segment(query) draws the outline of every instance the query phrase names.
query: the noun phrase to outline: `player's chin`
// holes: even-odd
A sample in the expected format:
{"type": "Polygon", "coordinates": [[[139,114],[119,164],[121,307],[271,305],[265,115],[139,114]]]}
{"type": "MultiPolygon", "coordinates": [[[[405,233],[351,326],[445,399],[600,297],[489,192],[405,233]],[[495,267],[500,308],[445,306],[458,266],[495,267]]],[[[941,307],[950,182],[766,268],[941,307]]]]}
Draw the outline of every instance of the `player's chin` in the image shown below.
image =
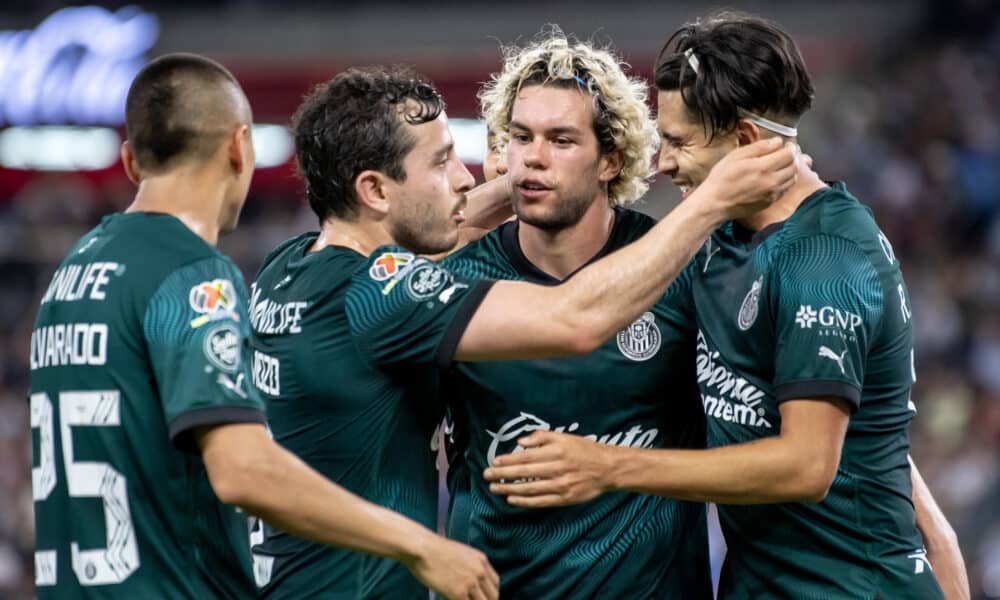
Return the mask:
{"type": "Polygon", "coordinates": [[[418,254],[426,254],[430,255],[448,252],[455,248],[458,242],[459,237],[457,225],[454,224],[448,227],[443,227],[438,231],[432,232],[428,232],[424,235],[420,236],[418,254]]]}

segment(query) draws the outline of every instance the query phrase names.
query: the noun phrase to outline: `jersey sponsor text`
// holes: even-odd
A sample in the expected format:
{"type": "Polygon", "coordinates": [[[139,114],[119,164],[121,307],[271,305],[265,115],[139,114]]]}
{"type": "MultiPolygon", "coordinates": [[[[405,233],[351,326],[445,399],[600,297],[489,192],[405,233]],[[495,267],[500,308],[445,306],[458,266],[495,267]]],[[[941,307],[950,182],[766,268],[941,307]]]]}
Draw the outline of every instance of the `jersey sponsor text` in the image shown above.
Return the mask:
{"type": "Polygon", "coordinates": [[[110,281],[108,273],[123,270],[124,266],[116,262],[94,262],[86,264],[72,264],[61,268],[56,271],[44,296],[41,301],[42,305],[51,302],[70,302],[85,299],[100,301],[105,300],[105,293],[104,286],[110,281]]]}
{"type": "Polygon", "coordinates": [[[283,303],[277,303],[261,296],[261,290],[254,284],[250,310],[250,321],[255,332],[260,334],[273,335],[296,334],[301,332],[301,327],[299,323],[302,317],[302,313],[309,303],[300,301],[283,303]]]}

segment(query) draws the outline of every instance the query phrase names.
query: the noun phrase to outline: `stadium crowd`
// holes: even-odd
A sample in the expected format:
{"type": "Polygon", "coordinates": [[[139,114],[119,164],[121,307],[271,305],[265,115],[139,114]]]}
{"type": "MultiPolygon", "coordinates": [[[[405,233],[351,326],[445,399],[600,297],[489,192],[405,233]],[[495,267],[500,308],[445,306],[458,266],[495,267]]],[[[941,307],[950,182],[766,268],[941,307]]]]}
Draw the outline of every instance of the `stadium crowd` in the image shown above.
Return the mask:
{"type": "MultiPolygon", "coordinates": [[[[1000,20],[986,35],[930,38],[920,35],[851,71],[819,77],[816,106],[801,125],[801,143],[825,178],[847,180],[850,191],[871,206],[903,265],[915,314],[918,381],[912,395],[919,412],[911,429],[913,457],[958,534],[969,570],[973,598],[1000,598],[1000,196],[1000,68],[1000,20]]],[[[124,180],[119,188],[97,190],[86,180],[68,173],[40,176],[13,197],[0,202],[0,312],[7,316],[0,323],[0,507],[0,598],[30,598],[33,590],[33,544],[30,464],[32,439],[28,425],[28,346],[35,305],[64,251],[107,212],[124,209],[133,192],[124,180]]],[[[237,232],[220,242],[221,250],[234,258],[250,281],[266,250],[296,232],[314,228],[314,218],[299,198],[263,197],[252,192],[237,232]]],[[[654,186],[643,209],[662,214],[669,185],[654,186]]]]}

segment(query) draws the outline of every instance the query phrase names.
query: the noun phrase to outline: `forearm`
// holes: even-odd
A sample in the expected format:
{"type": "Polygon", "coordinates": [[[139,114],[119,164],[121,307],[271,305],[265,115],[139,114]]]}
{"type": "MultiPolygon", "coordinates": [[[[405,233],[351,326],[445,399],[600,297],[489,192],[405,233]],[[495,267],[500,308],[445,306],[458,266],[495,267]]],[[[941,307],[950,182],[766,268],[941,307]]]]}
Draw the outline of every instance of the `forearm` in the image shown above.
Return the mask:
{"type": "MultiPolygon", "coordinates": [[[[408,563],[420,554],[421,546],[432,533],[421,525],[399,514],[369,502],[332,483],[285,449],[269,440],[265,443],[258,443],[247,459],[239,464],[226,463],[225,483],[217,486],[219,477],[213,478],[213,485],[223,501],[237,505],[275,527],[299,537],[321,543],[380,556],[408,563]]],[[[205,455],[207,465],[213,457],[205,455]]]]}
{"type": "Polygon", "coordinates": [[[465,220],[459,229],[469,228],[489,231],[498,226],[513,215],[509,177],[505,175],[482,184],[471,190],[466,195],[466,205],[463,211],[465,220]]]}
{"type": "Polygon", "coordinates": [[[684,500],[730,504],[752,504],[786,502],[813,502],[821,500],[826,491],[821,474],[813,473],[809,461],[778,436],[748,443],[705,450],[671,450],[606,447],[612,455],[610,473],[610,489],[671,497],[684,500]]]}
{"type": "Polygon", "coordinates": [[[548,286],[502,281],[495,283],[468,324],[453,358],[463,361],[514,359],[590,353],[638,317],[662,295],[721,219],[698,205],[690,205],[686,202],[673,211],[641,239],[586,268],[561,286],[548,286]]]}
{"type": "Polygon", "coordinates": [[[964,600],[970,598],[970,587],[966,570],[956,534],[945,516],[935,501],[911,458],[910,463],[916,524],[921,533],[928,552],[928,557],[947,600],[964,600]]]}
{"type": "Polygon", "coordinates": [[[565,284],[557,302],[551,308],[552,318],[568,319],[570,329],[591,328],[595,337],[603,341],[633,321],[661,297],[669,286],[695,255],[712,232],[725,221],[726,215],[712,203],[700,201],[693,195],[673,210],[640,239],[581,271],[565,284]]]}

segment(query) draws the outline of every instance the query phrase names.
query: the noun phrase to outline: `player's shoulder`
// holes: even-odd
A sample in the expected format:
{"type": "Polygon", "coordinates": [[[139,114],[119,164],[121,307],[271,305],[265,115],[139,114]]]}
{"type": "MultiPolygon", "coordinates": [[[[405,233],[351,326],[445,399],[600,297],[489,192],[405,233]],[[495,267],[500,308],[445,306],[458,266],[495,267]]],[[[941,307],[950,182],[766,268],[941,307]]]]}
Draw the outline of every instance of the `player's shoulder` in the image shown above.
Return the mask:
{"type": "Polygon", "coordinates": [[[504,223],[479,239],[470,243],[441,261],[444,268],[467,277],[497,279],[518,279],[519,275],[511,263],[510,248],[512,243],[516,244],[518,223],[513,220],[504,223]]]}
{"type": "Polygon", "coordinates": [[[318,232],[309,232],[291,238],[282,243],[268,254],[255,278],[257,285],[276,286],[282,288],[296,289],[300,292],[313,293],[338,287],[343,283],[349,281],[357,269],[366,262],[366,257],[351,249],[341,246],[329,245],[315,251],[310,250],[318,237],[318,232]]]}
{"type": "Polygon", "coordinates": [[[110,215],[104,218],[100,225],[83,237],[69,254],[63,264],[93,262],[116,263],[116,273],[127,279],[129,296],[149,296],[176,273],[194,272],[193,277],[201,275],[232,279],[243,285],[242,276],[233,262],[195,233],[174,216],[161,213],[135,212],[110,215]]]}
{"type": "Polygon", "coordinates": [[[871,210],[850,193],[842,182],[836,182],[816,192],[806,199],[796,212],[786,223],[784,230],[784,243],[790,245],[807,238],[821,238],[838,239],[845,243],[865,245],[871,240],[877,239],[879,231],[871,210]]]}
{"type": "Polygon", "coordinates": [[[621,207],[615,207],[615,222],[612,233],[612,242],[618,246],[622,246],[636,240],[642,236],[656,225],[657,221],[648,215],[633,209],[621,207]]]}

